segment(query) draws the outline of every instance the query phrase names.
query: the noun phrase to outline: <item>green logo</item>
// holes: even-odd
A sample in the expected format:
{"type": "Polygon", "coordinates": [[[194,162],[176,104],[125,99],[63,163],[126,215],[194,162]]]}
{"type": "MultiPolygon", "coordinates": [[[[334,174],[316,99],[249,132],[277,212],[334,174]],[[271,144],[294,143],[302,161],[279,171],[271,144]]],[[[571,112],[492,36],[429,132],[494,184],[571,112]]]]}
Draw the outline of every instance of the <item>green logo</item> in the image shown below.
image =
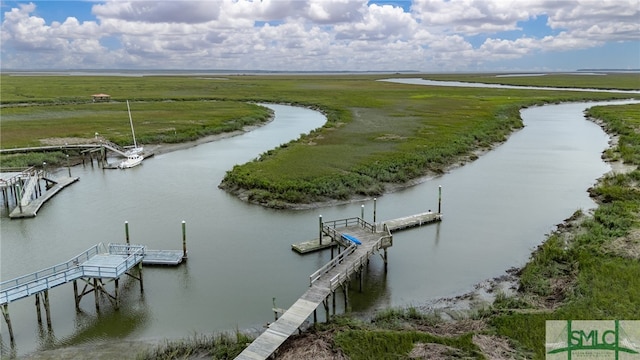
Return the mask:
{"type": "Polygon", "coordinates": [[[546,321],[546,358],[555,360],[564,359],[613,359],[617,360],[634,359],[640,359],[640,321],[600,320],[577,321],[568,320],[564,321],[546,321]]]}

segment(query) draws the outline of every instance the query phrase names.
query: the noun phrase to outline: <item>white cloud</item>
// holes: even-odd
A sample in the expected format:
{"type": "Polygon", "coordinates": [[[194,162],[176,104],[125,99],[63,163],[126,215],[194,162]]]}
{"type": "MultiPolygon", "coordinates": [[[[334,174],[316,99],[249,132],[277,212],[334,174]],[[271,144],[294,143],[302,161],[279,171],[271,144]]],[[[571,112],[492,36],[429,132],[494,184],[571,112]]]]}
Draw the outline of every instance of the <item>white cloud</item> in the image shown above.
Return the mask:
{"type": "MultiPolygon", "coordinates": [[[[640,39],[640,0],[525,0],[516,2],[499,0],[414,0],[409,12],[398,6],[372,4],[365,0],[227,0],[193,1],[123,1],[109,0],[93,5],[94,21],[82,21],[70,16],[62,22],[48,21],[33,4],[24,4],[6,11],[3,16],[0,48],[3,68],[43,67],[78,68],[205,68],[285,70],[383,70],[412,69],[430,71],[474,68],[480,63],[490,66],[491,62],[522,59],[540,54],[592,48],[614,42],[626,42],[637,50],[640,39]],[[546,28],[530,34],[524,30],[526,22],[540,17],[547,18],[546,28]]],[[[630,64],[638,64],[640,59],[630,59],[630,64]]]]}

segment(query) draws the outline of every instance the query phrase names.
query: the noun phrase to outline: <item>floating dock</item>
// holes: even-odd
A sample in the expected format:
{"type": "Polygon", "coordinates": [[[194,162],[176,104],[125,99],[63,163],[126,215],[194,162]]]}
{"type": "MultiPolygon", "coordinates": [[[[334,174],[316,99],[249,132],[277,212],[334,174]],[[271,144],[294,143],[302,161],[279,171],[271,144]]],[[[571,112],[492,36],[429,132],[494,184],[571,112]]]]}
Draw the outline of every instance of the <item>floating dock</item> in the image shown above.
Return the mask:
{"type": "Polygon", "coordinates": [[[399,231],[416,227],[440,221],[442,220],[442,214],[428,211],[428,212],[422,213],[405,217],[384,221],[382,224],[383,227],[387,227],[391,231],[399,231]]]}
{"type": "Polygon", "coordinates": [[[181,250],[146,250],[142,263],[144,265],[176,266],[182,263],[182,261],[186,258],[186,254],[181,250]]]}
{"type": "Polygon", "coordinates": [[[291,245],[293,250],[300,254],[304,254],[321,250],[337,245],[337,242],[333,241],[331,237],[327,236],[323,236],[321,243],[317,238],[311,240],[293,244],[291,245]]]}

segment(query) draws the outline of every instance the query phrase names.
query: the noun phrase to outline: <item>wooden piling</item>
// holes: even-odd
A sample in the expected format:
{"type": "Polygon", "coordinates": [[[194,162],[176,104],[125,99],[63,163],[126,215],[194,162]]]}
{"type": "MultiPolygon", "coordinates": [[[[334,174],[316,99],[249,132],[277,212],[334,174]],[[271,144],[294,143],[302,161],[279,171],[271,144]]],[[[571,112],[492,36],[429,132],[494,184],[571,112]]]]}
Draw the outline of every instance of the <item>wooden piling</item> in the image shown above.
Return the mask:
{"type": "MultiPolygon", "coordinates": [[[[322,246],[323,230],[323,224],[322,215],[319,215],[319,235],[318,237],[319,241],[319,245],[322,246]]],[[[333,259],[333,256],[332,257],[333,259]]]]}
{"type": "Polygon", "coordinates": [[[183,219],[182,224],[182,234],[183,252],[183,259],[187,259],[187,255],[186,238],[186,223],[183,219]]]}
{"type": "Polygon", "coordinates": [[[95,300],[96,311],[99,312],[100,309],[99,304],[98,284],[98,279],[94,277],[93,282],[93,289],[95,300]]]}
{"type": "Polygon", "coordinates": [[[144,292],[143,279],[143,270],[142,272],[143,267],[143,263],[141,261],[138,266],[139,272],[139,274],[140,290],[142,294],[144,292]]]}
{"type": "Polygon", "coordinates": [[[442,196],[442,187],[443,186],[439,185],[439,191],[438,208],[438,214],[442,214],[441,208],[442,196]]]}
{"type": "Polygon", "coordinates": [[[119,298],[119,278],[115,278],[114,281],[114,299],[115,303],[114,307],[117,311],[119,308],[120,303],[119,298]]]}
{"type": "Polygon", "coordinates": [[[76,311],[79,311],[80,309],[79,305],[80,299],[78,295],[78,289],[77,280],[74,280],[73,283],[74,296],[75,304],[76,311]]]}
{"type": "Polygon", "coordinates": [[[374,198],[373,203],[373,222],[375,225],[376,221],[376,210],[377,202],[377,198],[374,198]]]}
{"type": "Polygon", "coordinates": [[[360,217],[363,221],[364,219],[364,210],[365,206],[363,205],[361,205],[361,215],[360,217]]]}
{"type": "Polygon", "coordinates": [[[35,294],[35,302],[37,318],[38,324],[41,325],[42,323],[42,319],[40,305],[40,298],[39,294],[35,294]]]}
{"type": "Polygon", "coordinates": [[[50,309],[49,294],[47,289],[43,293],[44,297],[43,301],[45,310],[45,313],[47,324],[48,329],[50,330],[52,329],[52,325],[50,309]]]}
{"type": "Polygon", "coordinates": [[[326,323],[329,323],[330,319],[329,306],[328,300],[328,296],[322,301],[325,312],[325,319],[326,323]]]}
{"type": "Polygon", "coordinates": [[[1,307],[4,319],[5,319],[9,333],[10,340],[11,344],[15,344],[15,340],[13,331],[12,327],[8,308],[8,304],[3,304],[1,307]]]}
{"type": "Polygon", "coordinates": [[[335,317],[336,313],[336,294],[335,290],[331,292],[332,298],[332,304],[333,314],[335,317]]]}
{"type": "Polygon", "coordinates": [[[126,243],[129,244],[130,244],[129,230],[129,226],[128,221],[125,221],[125,233],[126,243]]]}

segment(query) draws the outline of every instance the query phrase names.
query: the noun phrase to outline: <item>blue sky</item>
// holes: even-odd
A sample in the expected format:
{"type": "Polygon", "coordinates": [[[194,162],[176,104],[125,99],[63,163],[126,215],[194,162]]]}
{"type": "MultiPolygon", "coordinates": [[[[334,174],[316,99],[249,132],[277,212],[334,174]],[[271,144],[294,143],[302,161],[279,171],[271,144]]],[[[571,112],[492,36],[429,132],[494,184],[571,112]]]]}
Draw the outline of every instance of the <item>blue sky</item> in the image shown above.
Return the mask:
{"type": "Polygon", "coordinates": [[[570,71],[582,68],[640,69],[640,0],[421,0],[408,1],[326,0],[118,1],[1,1],[0,12],[1,31],[0,56],[2,69],[213,69],[319,71],[381,71],[412,70],[430,72],[481,71],[570,71]]]}

